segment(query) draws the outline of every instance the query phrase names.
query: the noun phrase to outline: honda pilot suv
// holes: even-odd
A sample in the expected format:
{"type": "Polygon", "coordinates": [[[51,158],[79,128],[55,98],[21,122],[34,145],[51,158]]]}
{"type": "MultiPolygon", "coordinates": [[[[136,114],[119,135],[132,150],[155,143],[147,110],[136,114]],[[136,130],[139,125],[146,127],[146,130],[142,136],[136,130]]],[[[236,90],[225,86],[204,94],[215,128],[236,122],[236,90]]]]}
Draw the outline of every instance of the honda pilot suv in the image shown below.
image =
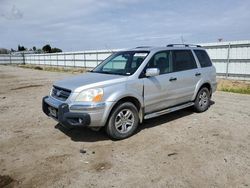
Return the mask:
{"type": "Polygon", "coordinates": [[[55,82],[51,90],[50,95],[43,98],[43,112],[57,121],[63,126],[69,128],[81,126],[86,126],[94,129],[98,129],[104,126],[108,135],[114,139],[123,139],[132,135],[143,120],[152,118],[188,107],[193,106],[196,112],[205,112],[209,107],[212,94],[216,89],[216,71],[207,53],[201,46],[193,45],[172,45],[164,47],[138,47],[133,49],[115,52],[91,71],[87,73],[71,77],[67,79],[55,82]]]}

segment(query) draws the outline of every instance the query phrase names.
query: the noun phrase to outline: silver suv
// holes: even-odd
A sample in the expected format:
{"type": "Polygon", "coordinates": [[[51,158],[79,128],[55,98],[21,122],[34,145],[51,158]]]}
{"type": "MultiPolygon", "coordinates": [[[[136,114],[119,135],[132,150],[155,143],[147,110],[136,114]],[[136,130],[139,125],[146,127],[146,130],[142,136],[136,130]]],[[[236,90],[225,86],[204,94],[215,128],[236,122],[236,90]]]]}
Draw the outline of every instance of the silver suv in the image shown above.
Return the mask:
{"type": "Polygon", "coordinates": [[[80,126],[86,126],[96,130],[104,126],[107,133],[111,138],[118,139],[123,139],[132,135],[138,126],[143,120],[155,117],[188,107],[193,106],[197,112],[201,112],[205,111],[209,108],[211,95],[216,89],[216,71],[207,53],[202,47],[195,45],[172,45],[165,47],[139,47],[129,50],[117,52],[113,54],[101,63],[90,72],[59,81],[54,84],[49,96],[43,97],[43,112],[57,121],[63,126],[69,128],[80,126]]]}

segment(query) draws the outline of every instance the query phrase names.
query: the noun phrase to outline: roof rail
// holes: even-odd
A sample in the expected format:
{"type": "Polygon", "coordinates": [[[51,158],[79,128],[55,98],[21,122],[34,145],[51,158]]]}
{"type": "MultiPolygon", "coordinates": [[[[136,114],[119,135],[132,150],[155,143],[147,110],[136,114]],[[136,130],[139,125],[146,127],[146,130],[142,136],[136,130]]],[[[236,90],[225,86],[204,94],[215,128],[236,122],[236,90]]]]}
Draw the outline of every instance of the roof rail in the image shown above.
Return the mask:
{"type": "Polygon", "coordinates": [[[152,46],[137,46],[139,47],[135,47],[138,48],[150,48],[152,46]]]}
{"type": "Polygon", "coordinates": [[[203,47],[201,45],[189,44],[168,44],[167,47],[181,46],[188,47],[203,47]]]}

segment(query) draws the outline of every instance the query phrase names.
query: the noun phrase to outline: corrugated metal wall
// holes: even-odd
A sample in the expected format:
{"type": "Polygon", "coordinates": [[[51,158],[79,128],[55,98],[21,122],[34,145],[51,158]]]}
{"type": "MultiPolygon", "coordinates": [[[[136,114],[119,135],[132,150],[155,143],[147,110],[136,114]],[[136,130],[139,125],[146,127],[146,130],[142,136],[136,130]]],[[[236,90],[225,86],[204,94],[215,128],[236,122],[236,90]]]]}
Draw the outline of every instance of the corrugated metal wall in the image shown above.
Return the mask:
{"type": "Polygon", "coordinates": [[[37,65],[59,66],[72,67],[77,67],[92,68],[96,66],[102,61],[112,54],[114,52],[119,51],[119,49],[116,49],[112,50],[103,50],[93,51],[71,52],[55,53],[39,54],[9,54],[5,55],[5,54],[0,55],[0,64],[21,64],[21,63],[37,65]]]}
{"type": "Polygon", "coordinates": [[[215,65],[217,72],[218,75],[232,77],[238,77],[248,79],[250,78],[250,41],[234,41],[230,42],[224,42],[212,43],[202,44],[202,46],[206,48],[212,60],[214,65],[215,65]]]}
{"type": "Polygon", "coordinates": [[[104,50],[100,51],[95,51],[75,52],[56,53],[50,54],[35,54],[25,55],[25,63],[27,64],[48,65],[57,66],[78,67],[92,68],[96,66],[102,61],[112,54],[114,52],[118,50],[111,50],[113,51],[108,50],[102,51],[104,50]]]}
{"type": "MultiPolygon", "coordinates": [[[[210,43],[200,44],[205,48],[206,48],[216,68],[217,72],[219,76],[231,77],[237,79],[250,79],[250,40],[244,41],[238,41],[226,42],[210,43]]],[[[111,54],[116,51],[120,51],[117,49],[113,50],[86,51],[80,52],[71,52],[48,54],[41,54],[7,55],[0,55],[0,64],[18,63],[22,63],[40,65],[60,66],[75,67],[79,67],[92,68],[105,59],[111,54]]]]}

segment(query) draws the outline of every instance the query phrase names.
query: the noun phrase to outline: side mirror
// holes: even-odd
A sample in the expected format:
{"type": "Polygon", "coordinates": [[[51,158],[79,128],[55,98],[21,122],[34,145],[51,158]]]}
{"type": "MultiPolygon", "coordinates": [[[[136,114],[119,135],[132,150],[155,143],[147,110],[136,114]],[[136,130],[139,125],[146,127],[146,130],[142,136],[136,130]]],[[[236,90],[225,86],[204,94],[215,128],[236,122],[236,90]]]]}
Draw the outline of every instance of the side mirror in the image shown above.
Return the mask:
{"type": "Polygon", "coordinates": [[[146,75],[145,73],[146,77],[152,77],[156,76],[160,74],[160,70],[157,68],[147,68],[146,71],[146,75]]]}

